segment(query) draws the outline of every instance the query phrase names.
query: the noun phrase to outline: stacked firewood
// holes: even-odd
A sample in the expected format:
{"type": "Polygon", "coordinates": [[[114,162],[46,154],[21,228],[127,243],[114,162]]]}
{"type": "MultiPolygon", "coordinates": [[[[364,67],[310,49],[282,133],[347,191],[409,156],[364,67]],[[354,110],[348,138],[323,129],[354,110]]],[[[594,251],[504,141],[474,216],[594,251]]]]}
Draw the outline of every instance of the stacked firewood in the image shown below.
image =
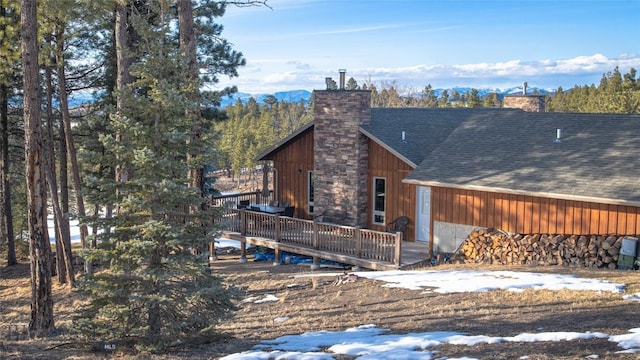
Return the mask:
{"type": "Polygon", "coordinates": [[[508,234],[491,229],[474,230],[448,262],[455,263],[473,263],[515,265],[558,265],[578,267],[604,267],[615,269],[623,237],[612,235],[566,235],[534,234],[530,235],[514,234],[508,234]]]}

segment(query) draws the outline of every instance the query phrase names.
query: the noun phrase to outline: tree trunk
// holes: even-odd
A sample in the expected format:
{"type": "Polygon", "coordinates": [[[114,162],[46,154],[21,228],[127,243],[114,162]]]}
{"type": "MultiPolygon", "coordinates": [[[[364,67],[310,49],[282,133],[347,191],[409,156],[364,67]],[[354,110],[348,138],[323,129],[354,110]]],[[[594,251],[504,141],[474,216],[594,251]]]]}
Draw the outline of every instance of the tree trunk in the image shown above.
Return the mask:
{"type": "Polygon", "coordinates": [[[65,220],[60,209],[58,195],[57,180],[50,175],[56,173],[55,158],[55,153],[53,143],[53,124],[54,120],[53,111],[53,93],[52,70],[51,66],[47,65],[45,69],[46,99],[46,135],[44,139],[45,153],[46,153],[47,169],[46,176],[54,210],[54,218],[56,257],[56,272],[59,283],[67,283],[67,271],[64,248],[65,240],[70,240],[69,224],[67,222],[65,227],[65,220]]]}
{"type": "MultiPolygon", "coordinates": [[[[115,40],[117,69],[116,80],[117,95],[116,100],[116,111],[118,116],[124,116],[126,100],[129,92],[126,86],[135,80],[129,71],[134,59],[129,55],[131,50],[132,36],[128,23],[128,5],[119,2],[116,4],[115,25],[115,40]]],[[[124,164],[117,164],[115,171],[115,177],[117,182],[127,182],[129,178],[128,170],[124,164]]],[[[116,132],[116,142],[122,142],[125,140],[121,132],[116,132]]],[[[119,207],[115,212],[120,212],[119,207]]]]}
{"type": "Polygon", "coordinates": [[[1,131],[0,152],[0,197],[2,200],[2,210],[0,213],[0,223],[2,231],[0,237],[6,238],[8,250],[7,257],[7,265],[10,266],[17,264],[15,248],[15,238],[13,230],[13,216],[12,211],[9,160],[9,146],[8,142],[9,138],[8,119],[8,88],[6,84],[0,84],[0,125],[1,131]]]}
{"type": "Polygon", "coordinates": [[[30,0],[21,0],[21,51],[23,67],[24,97],[25,147],[27,194],[28,209],[32,299],[31,304],[31,313],[29,325],[30,332],[35,336],[45,335],[54,329],[53,306],[51,275],[51,250],[48,236],[44,162],[41,128],[37,30],[37,18],[36,1],[30,0]]]}
{"type": "MultiPolygon", "coordinates": [[[[7,265],[10,266],[17,264],[17,260],[15,250],[15,240],[13,230],[13,216],[11,202],[10,170],[9,167],[9,146],[8,141],[9,137],[8,118],[8,111],[9,91],[7,82],[2,82],[0,85],[0,239],[6,239],[8,249],[7,256],[7,265]]],[[[0,18],[7,18],[7,12],[5,7],[0,4],[0,18]]],[[[6,33],[8,25],[3,22],[0,26],[0,32],[6,33]]],[[[2,240],[0,240],[0,245],[2,245],[2,240]]]]}
{"type": "MultiPolygon", "coordinates": [[[[192,135],[192,139],[196,140],[200,138],[202,134],[202,129],[200,103],[201,101],[199,89],[199,79],[196,49],[194,25],[193,12],[191,0],[177,0],[179,31],[180,51],[183,62],[183,68],[185,83],[184,88],[187,92],[187,98],[190,100],[186,110],[186,116],[191,119],[193,126],[192,135]]],[[[189,176],[191,180],[192,186],[200,190],[201,195],[205,197],[204,184],[204,170],[203,166],[198,166],[191,170],[189,176]]],[[[189,154],[190,159],[198,154],[189,154]]]]}
{"type": "MultiPolygon", "coordinates": [[[[66,89],[64,50],[65,41],[64,40],[64,30],[63,26],[59,26],[56,38],[57,48],[56,57],[60,101],[60,108],[62,116],[62,124],[64,128],[66,147],[68,158],[71,164],[72,184],[75,195],[77,216],[81,221],[86,215],[82,192],[79,168],[71,126],[71,122],[68,104],[66,89]]],[[[87,226],[81,222],[79,226],[82,246],[85,249],[89,247],[87,240],[88,236],[87,226]]],[[[89,274],[93,273],[92,263],[85,260],[85,272],[89,274]]]]}

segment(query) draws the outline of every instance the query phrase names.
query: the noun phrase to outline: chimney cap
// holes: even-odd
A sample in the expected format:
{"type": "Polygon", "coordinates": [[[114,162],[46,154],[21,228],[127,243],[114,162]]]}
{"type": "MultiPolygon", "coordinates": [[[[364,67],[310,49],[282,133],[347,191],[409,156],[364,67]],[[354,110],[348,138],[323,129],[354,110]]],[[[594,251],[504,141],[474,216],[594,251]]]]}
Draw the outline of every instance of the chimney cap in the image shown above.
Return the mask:
{"type": "Polygon", "coordinates": [[[339,69],[339,88],[340,90],[344,90],[345,88],[345,81],[346,69],[339,69]]]}

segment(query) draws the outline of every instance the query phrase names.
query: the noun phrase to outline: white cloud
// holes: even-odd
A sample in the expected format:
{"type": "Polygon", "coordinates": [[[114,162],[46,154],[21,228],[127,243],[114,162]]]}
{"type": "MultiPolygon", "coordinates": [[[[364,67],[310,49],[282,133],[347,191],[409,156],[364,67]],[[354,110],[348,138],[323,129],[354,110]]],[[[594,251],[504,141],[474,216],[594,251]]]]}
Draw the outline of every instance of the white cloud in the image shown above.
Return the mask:
{"type": "MultiPolygon", "coordinates": [[[[344,59],[347,74],[347,78],[352,77],[360,84],[371,81],[376,84],[388,84],[392,83],[404,86],[421,88],[429,84],[436,88],[444,88],[456,86],[482,87],[495,88],[516,86],[526,80],[532,86],[555,89],[560,86],[566,88],[578,85],[590,85],[599,81],[603,74],[612,71],[617,65],[622,73],[626,73],[631,68],[640,68],[640,56],[636,54],[625,54],[617,58],[610,58],[602,54],[596,54],[564,59],[548,59],[525,61],[519,59],[500,62],[488,62],[461,64],[420,64],[396,67],[368,67],[348,66],[348,59],[344,59]]],[[[274,59],[262,59],[252,62],[252,67],[246,71],[242,68],[240,78],[232,79],[231,83],[239,85],[239,91],[255,94],[302,89],[311,90],[324,88],[324,77],[338,77],[338,68],[331,70],[314,66],[313,61],[307,61],[303,58],[294,60],[274,59]],[[285,71],[277,70],[276,64],[284,64],[292,69],[285,71]]]]}

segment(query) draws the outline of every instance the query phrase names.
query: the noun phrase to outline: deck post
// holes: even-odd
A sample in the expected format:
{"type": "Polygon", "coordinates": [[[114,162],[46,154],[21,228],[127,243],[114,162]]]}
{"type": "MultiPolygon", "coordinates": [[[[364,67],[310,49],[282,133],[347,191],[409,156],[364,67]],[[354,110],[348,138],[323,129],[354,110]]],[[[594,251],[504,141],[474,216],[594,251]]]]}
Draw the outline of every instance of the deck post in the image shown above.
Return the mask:
{"type": "Polygon", "coordinates": [[[320,268],[320,258],[316,256],[313,257],[313,262],[310,268],[312,270],[319,270],[320,268]]]}
{"type": "MultiPolygon", "coordinates": [[[[279,243],[281,239],[279,238],[281,237],[280,230],[280,216],[277,214],[275,214],[275,218],[274,239],[276,243],[279,243]]],[[[274,256],[275,256],[273,265],[281,265],[281,251],[277,245],[274,250],[274,256]]]]}
{"type": "Polygon", "coordinates": [[[281,265],[281,251],[277,246],[274,250],[274,260],[273,265],[281,265]]]}
{"type": "Polygon", "coordinates": [[[274,235],[274,239],[276,242],[280,242],[281,238],[281,228],[280,219],[281,221],[279,214],[275,214],[275,218],[274,235]]]}
{"type": "Polygon", "coordinates": [[[395,247],[394,264],[400,266],[401,264],[402,243],[402,232],[396,232],[395,237],[395,247]]]}
{"type": "Polygon", "coordinates": [[[240,212],[240,234],[244,236],[246,235],[246,211],[245,209],[241,209],[240,212]]]}

